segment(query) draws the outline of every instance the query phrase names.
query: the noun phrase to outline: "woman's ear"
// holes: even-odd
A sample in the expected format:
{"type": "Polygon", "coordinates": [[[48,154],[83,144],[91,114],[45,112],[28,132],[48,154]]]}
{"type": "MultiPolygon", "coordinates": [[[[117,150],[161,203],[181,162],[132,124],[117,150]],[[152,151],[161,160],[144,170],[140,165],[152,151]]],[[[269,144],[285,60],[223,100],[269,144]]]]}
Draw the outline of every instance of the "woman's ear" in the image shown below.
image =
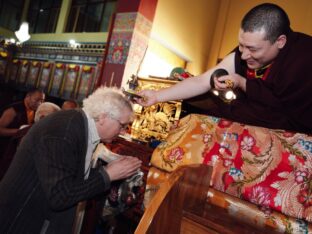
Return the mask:
{"type": "Polygon", "coordinates": [[[281,49],[284,47],[287,41],[287,39],[286,35],[280,35],[277,39],[276,41],[277,45],[278,48],[281,49]]]}

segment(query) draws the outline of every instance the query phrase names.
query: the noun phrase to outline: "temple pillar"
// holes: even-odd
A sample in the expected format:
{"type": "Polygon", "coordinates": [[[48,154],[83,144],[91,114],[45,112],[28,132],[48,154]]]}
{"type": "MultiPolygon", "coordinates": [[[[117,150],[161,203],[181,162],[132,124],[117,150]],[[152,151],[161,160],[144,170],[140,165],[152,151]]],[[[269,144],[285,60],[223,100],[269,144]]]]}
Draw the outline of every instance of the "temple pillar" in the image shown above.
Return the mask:
{"type": "Polygon", "coordinates": [[[98,85],[112,86],[123,87],[132,74],[137,74],[148,46],[149,39],[157,4],[157,0],[118,0],[117,7],[109,34],[104,57],[102,67],[101,76],[98,85]]]}

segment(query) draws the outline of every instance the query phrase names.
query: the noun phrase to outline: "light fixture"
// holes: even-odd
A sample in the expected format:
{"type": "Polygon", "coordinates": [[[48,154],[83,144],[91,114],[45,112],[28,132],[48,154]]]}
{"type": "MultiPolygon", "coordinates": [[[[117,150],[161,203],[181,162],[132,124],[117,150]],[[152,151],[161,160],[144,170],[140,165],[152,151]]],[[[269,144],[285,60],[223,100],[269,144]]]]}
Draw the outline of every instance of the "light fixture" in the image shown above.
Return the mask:
{"type": "Polygon", "coordinates": [[[80,44],[75,41],[74,39],[70,39],[69,42],[69,46],[74,49],[76,49],[80,44]]]}
{"type": "Polygon", "coordinates": [[[22,43],[30,39],[29,30],[29,26],[27,22],[23,22],[20,27],[18,31],[15,31],[15,34],[19,42],[22,43]]]}
{"type": "Polygon", "coordinates": [[[13,38],[10,38],[9,41],[11,44],[15,44],[16,42],[17,41],[13,38]]]}
{"type": "Polygon", "coordinates": [[[70,45],[75,45],[76,43],[76,41],[72,39],[70,39],[69,42],[70,45]]]}

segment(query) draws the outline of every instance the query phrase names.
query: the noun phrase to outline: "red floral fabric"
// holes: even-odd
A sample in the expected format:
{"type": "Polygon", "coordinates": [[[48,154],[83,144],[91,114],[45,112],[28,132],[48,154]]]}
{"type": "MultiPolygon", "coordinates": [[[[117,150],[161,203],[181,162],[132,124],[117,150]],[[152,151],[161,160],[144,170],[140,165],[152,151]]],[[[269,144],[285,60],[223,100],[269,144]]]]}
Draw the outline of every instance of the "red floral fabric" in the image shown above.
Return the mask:
{"type": "Polygon", "coordinates": [[[167,140],[158,146],[152,157],[152,165],[167,171],[171,171],[182,165],[194,163],[205,163],[213,166],[212,186],[218,190],[246,200],[258,205],[266,213],[270,213],[272,209],[296,218],[312,221],[312,136],[301,134],[246,125],[214,117],[199,115],[190,115],[181,120],[175,129],[169,133],[167,140]]]}

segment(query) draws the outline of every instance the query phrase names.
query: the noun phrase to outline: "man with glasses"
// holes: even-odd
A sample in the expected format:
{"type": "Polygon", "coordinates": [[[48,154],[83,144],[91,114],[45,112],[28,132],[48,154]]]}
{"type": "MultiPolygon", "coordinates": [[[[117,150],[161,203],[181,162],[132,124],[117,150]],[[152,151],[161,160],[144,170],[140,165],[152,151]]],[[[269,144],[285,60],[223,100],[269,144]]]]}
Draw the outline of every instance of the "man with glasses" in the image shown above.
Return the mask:
{"type": "Polygon", "coordinates": [[[41,91],[37,89],[33,89],[28,92],[25,97],[22,101],[11,104],[3,110],[0,120],[0,155],[1,157],[10,138],[15,135],[21,126],[25,125],[29,125],[33,124],[35,112],[40,104],[44,102],[45,98],[45,94],[41,91]]]}
{"type": "Polygon", "coordinates": [[[11,165],[0,184],[0,233],[71,233],[77,205],[80,201],[91,199],[109,189],[111,182],[129,177],[137,172],[141,165],[141,161],[135,157],[123,156],[105,165],[90,171],[93,164],[92,155],[96,147],[100,142],[109,143],[122,132],[132,119],[133,115],[132,105],[119,89],[101,87],[83,101],[83,108],[57,112],[44,118],[34,125],[22,141],[11,165]]]}

